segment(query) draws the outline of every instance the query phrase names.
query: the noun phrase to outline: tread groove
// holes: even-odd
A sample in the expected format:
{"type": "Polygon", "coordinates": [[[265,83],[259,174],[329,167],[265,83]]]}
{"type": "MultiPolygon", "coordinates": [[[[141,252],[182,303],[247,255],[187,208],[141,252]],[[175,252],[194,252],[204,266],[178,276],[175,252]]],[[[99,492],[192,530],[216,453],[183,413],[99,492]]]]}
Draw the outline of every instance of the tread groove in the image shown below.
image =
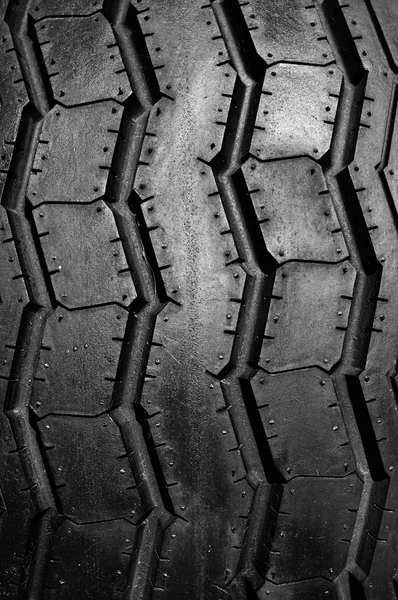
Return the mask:
{"type": "Polygon", "coordinates": [[[224,134],[221,150],[210,163],[226,216],[246,279],[229,363],[216,377],[220,379],[225,401],[247,473],[246,478],[255,491],[251,512],[238,567],[238,572],[230,583],[231,593],[247,599],[256,595],[254,591],[261,585],[264,577],[263,566],[266,562],[264,541],[275,521],[269,514],[270,499],[274,494],[276,482],[281,478],[272,464],[268,441],[260,421],[250,381],[259,368],[250,365],[258,365],[277,263],[266,248],[251,198],[241,167],[248,154],[260,100],[266,65],[257,53],[238,1],[215,0],[211,5],[223,40],[227,48],[232,66],[237,75],[224,134]]]}
{"type": "Polygon", "coordinates": [[[26,83],[30,102],[23,109],[2,199],[2,203],[8,214],[12,235],[18,242],[16,248],[30,301],[24,308],[11,370],[12,374],[7,391],[4,411],[10,422],[17,447],[26,446],[26,451],[18,453],[20,458],[36,513],[36,520],[33,524],[32,536],[34,549],[27,570],[27,579],[20,587],[24,598],[40,598],[43,592],[54,530],[58,519],[57,504],[34,428],[31,423],[29,405],[46,321],[52,310],[52,304],[35,243],[34,233],[26,214],[26,192],[44,117],[53,102],[44,70],[44,66],[32,23],[28,14],[28,3],[20,6],[10,1],[6,13],[5,20],[9,27],[16,51],[20,68],[26,83]]]}
{"type": "Polygon", "coordinates": [[[374,502],[384,505],[389,481],[383,464],[359,377],[365,367],[376,307],[373,299],[378,297],[382,268],[376,257],[372,242],[349,171],[349,167],[354,158],[367,77],[340,7],[337,0],[325,0],[317,3],[319,15],[325,27],[338,66],[344,75],[330,150],[322,161],[325,177],[349,253],[349,260],[357,272],[347,330],[345,334],[341,361],[332,376],[335,389],[356,463],[356,470],[364,485],[345,568],[334,580],[340,600],[348,600],[365,595],[362,584],[369,573],[376,543],[369,533],[377,540],[381,519],[374,507],[374,502]]]}
{"type": "Polygon", "coordinates": [[[378,19],[371,0],[364,0],[365,4],[367,8],[372,22],[381,46],[386,57],[389,67],[393,73],[398,73],[398,68],[395,63],[391,54],[391,52],[382,28],[378,19]]]}
{"type": "Polygon", "coordinates": [[[140,403],[141,394],[146,375],[147,363],[157,316],[167,302],[164,286],[141,210],[141,202],[133,187],[150,112],[161,96],[156,76],[147,51],[145,40],[138,22],[137,13],[128,0],[104,2],[103,12],[113,29],[133,92],[124,104],[124,108],[106,188],[105,201],[113,213],[124,248],[129,269],[132,275],[138,297],[130,308],[117,371],[110,415],[120,429],[126,452],[147,517],[139,526],[133,553],[130,561],[129,584],[123,596],[126,600],[149,600],[152,595],[161,548],[164,531],[176,518],[166,482],[160,464],[155,445],[151,437],[146,414],[140,403]]]}

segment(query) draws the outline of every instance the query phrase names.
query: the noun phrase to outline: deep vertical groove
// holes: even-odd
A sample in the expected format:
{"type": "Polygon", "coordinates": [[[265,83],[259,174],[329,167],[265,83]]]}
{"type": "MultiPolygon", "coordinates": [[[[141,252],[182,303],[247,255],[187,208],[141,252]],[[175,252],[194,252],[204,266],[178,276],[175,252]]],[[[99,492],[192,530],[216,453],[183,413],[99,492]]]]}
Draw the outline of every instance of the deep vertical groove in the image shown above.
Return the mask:
{"type": "Polygon", "coordinates": [[[145,411],[141,407],[140,402],[152,337],[158,313],[164,307],[166,299],[161,279],[157,271],[149,236],[146,231],[139,200],[133,189],[134,182],[150,111],[160,97],[157,80],[148,55],[144,38],[139,25],[136,12],[128,0],[106,1],[102,10],[111,24],[123,59],[134,95],[126,101],[107,185],[105,200],[112,211],[125,248],[126,258],[132,273],[138,299],[130,308],[124,341],[119,362],[117,380],[114,390],[111,415],[120,430],[145,511],[149,515],[139,528],[130,567],[129,585],[125,595],[125,600],[142,600],[151,598],[164,531],[175,518],[172,503],[147,424],[145,411]]]}
{"type": "Polygon", "coordinates": [[[398,87],[396,81],[392,90],[392,92],[386,125],[386,129],[383,146],[381,159],[379,164],[375,166],[378,171],[383,171],[386,167],[389,161],[390,157],[393,136],[397,113],[398,95],[398,87]]]}
{"type": "Polygon", "coordinates": [[[155,572],[148,572],[146,565],[153,563],[153,556],[160,556],[160,552],[163,535],[163,525],[156,511],[153,511],[139,527],[137,533],[133,550],[132,563],[132,572],[130,578],[131,584],[126,595],[126,599],[133,600],[151,597],[156,574],[155,572]]]}
{"type": "Polygon", "coordinates": [[[31,568],[29,570],[26,587],[29,592],[26,595],[26,600],[40,600],[43,595],[43,583],[45,580],[47,569],[50,559],[51,546],[52,538],[59,516],[55,508],[50,507],[43,513],[39,515],[37,522],[33,521],[33,532],[36,545],[36,549],[32,558],[31,568]]]}
{"type": "Polygon", "coordinates": [[[31,103],[42,118],[49,111],[54,103],[50,82],[46,71],[32,17],[29,15],[30,1],[18,2],[10,0],[5,16],[5,21],[9,27],[14,46],[16,50],[20,67],[27,89],[31,103]]]}
{"type": "Polygon", "coordinates": [[[371,0],[364,0],[365,4],[367,8],[382,48],[386,57],[389,67],[393,73],[398,73],[398,68],[394,61],[388,44],[386,39],[382,28],[378,19],[371,0]]]}
{"type": "Polygon", "coordinates": [[[337,0],[318,0],[316,4],[339,68],[344,75],[330,151],[323,159],[322,164],[327,184],[349,252],[349,260],[357,272],[347,330],[344,341],[341,361],[332,377],[356,463],[357,474],[363,482],[362,495],[345,568],[335,581],[340,600],[348,600],[364,596],[362,584],[369,573],[381,520],[381,510],[378,515],[374,504],[384,505],[389,479],[385,471],[360,382],[359,376],[365,367],[382,271],[381,266],[377,260],[372,242],[348,168],[354,159],[367,76],[337,0]]]}
{"type": "Polygon", "coordinates": [[[221,386],[247,473],[247,480],[254,490],[254,498],[237,573],[231,584],[232,595],[249,598],[249,590],[257,589],[263,581],[264,547],[263,541],[270,526],[269,507],[275,481],[281,478],[276,471],[263,427],[259,418],[250,380],[256,374],[260,353],[277,263],[267,251],[241,168],[245,156],[249,151],[259,103],[266,66],[255,50],[247,25],[237,1],[213,0],[212,7],[221,33],[228,51],[231,63],[237,75],[221,150],[210,163],[223,206],[245,275],[245,283],[237,327],[229,363],[218,376],[221,380],[221,386]]]}
{"type": "Polygon", "coordinates": [[[44,67],[31,18],[28,14],[28,3],[18,4],[12,1],[8,5],[5,18],[10,30],[22,74],[26,83],[30,102],[23,110],[10,167],[5,186],[2,201],[8,215],[13,238],[17,240],[16,247],[30,302],[24,310],[18,335],[17,348],[14,355],[5,406],[5,413],[9,419],[33,504],[36,511],[36,520],[33,524],[34,549],[28,569],[27,579],[22,598],[38,600],[42,597],[47,569],[49,562],[53,533],[57,523],[58,514],[56,502],[36,435],[29,418],[31,392],[37,367],[46,320],[51,312],[52,305],[38,255],[31,226],[26,216],[26,192],[44,118],[53,103],[48,82],[44,75],[44,67]]]}

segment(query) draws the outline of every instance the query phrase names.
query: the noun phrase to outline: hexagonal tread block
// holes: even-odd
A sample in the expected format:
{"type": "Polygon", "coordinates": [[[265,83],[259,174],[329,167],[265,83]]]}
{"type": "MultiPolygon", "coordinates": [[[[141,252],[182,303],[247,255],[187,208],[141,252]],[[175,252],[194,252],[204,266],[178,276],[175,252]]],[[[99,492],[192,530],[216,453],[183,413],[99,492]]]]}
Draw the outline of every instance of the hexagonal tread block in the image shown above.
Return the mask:
{"type": "Polygon", "coordinates": [[[298,478],[286,484],[280,505],[275,507],[279,512],[268,565],[266,569],[267,578],[276,583],[284,583],[321,576],[331,581],[343,570],[347,558],[353,533],[363,485],[355,474],[342,478],[324,478],[318,477],[298,478]]]}
{"type": "Polygon", "coordinates": [[[143,507],[129,463],[119,429],[112,419],[106,414],[94,418],[80,417],[49,416],[38,422],[40,434],[52,472],[63,514],[80,523],[99,521],[121,518],[129,519],[135,522],[143,516],[143,507]]]}
{"type": "Polygon", "coordinates": [[[131,94],[131,89],[110,23],[106,19],[101,13],[84,17],[72,17],[44,19],[35,25],[45,64],[50,77],[55,99],[69,106],[114,98],[122,102],[131,94]],[[91,52],[86,53],[89,47],[91,52]]]}
{"type": "Polygon", "coordinates": [[[122,107],[114,102],[104,102],[67,109],[57,105],[45,116],[40,138],[28,187],[27,196],[34,205],[55,202],[90,202],[104,194],[122,114],[122,107]]]}
{"type": "Polygon", "coordinates": [[[340,358],[350,309],[356,270],[346,261],[340,264],[289,263],[277,270],[265,333],[260,365],[268,371],[273,372],[318,365],[326,370],[330,370],[340,358]]]}
{"type": "Polygon", "coordinates": [[[101,523],[82,525],[70,522],[64,522],[54,534],[51,557],[49,564],[46,586],[45,597],[51,600],[68,600],[84,596],[88,588],[94,599],[116,598],[116,589],[127,589],[129,579],[129,569],[136,532],[135,526],[128,522],[120,519],[101,523]],[[68,561],[61,560],[66,554],[68,561]],[[103,566],[100,570],[97,565],[103,566]]]}
{"type": "Polygon", "coordinates": [[[251,153],[263,160],[307,155],[319,159],[329,150],[342,76],[335,65],[325,67],[288,64],[277,64],[268,70],[265,79],[252,141],[251,153]]]}
{"type": "Polygon", "coordinates": [[[57,300],[63,305],[69,308],[78,308],[109,303],[119,303],[127,307],[136,296],[134,285],[112,212],[102,200],[94,203],[85,205],[73,204],[64,205],[50,204],[39,207],[33,212],[41,244],[57,300]]]}
{"type": "Polygon", "coordinates": [[[356,466],[331,378],[318,368],[267,375],[259,372],[252,381],[252,386],[270,448],[274,463],[284,480],[299,476],[331,476],[342,477],[355,470],[356,466]]]}
{"type": "Polygon", "coordinates": [[[69,312],[59,307],[51,314],[46,323],[32,395],[31,407],[40,418],[48,414],[97,415],[110,409],[112,395],[127,319],[127,312],[114,305],[69,312]]]}
{"type": "Polygon", "coordinates": [[[344,240],[330,196],[326,191],[326,184],[321,167],[308,157],[262,163],[253,159],[246,162],[242,168],[261,227],[265,243],[270,253],[281,263],[292,260],[335,262],[348,255],[344,240]]]}

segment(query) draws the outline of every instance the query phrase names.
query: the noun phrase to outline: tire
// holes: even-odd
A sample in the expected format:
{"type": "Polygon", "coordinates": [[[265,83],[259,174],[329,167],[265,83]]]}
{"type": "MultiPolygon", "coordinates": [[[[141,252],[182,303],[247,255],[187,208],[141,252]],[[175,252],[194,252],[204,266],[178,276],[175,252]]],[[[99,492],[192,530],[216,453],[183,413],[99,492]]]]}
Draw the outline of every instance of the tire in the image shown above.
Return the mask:
{"type": "Polygon", "coordinates": [[[31,600],[321,600],[394,600],[398,598],[396,510],[398,506],[397,320],[398,136],[397,119],[398,7],[388,0],[362,0],[340,5],[337,0],[249,0],[131,0],[6,0],[1,1],[1,181],[0,384],[4,407],[0,414],[0,598],[31,600]]]}

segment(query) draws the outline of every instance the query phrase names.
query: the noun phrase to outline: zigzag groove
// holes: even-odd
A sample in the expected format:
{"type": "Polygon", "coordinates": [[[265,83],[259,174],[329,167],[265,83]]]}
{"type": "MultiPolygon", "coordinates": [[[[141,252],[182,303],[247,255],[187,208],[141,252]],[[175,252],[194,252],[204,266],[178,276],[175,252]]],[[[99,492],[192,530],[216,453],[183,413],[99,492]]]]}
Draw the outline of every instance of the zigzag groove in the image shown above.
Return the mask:
{"type": "Polygon", "coordinates": [[[397,115],[398,97],[398,84],[396,80],[393,87],[390,104],[386,127],[386,132],[381,159],[379,164],[375,167],[382,184],[393,219],[396,228],[398,231],[398,213],[391,190],[388,183],[385,170],[388,164],[390,157],[391,147],[395,123],[397,115]]]}
{"type": "Polygon", "coordinates": [[[267,508],[275,491],[274,483],[280,480],[280,475],[275,472],[266,438],[251,387],[250,380],[256,373],[267,316],[275,269],[279,266],[266,249],[241,167],[244,157],[248,153],[257,112],[266,66],[256,51],[244,18],[237,1],[214,0],[211,4],[221,33],[237,76],[224,136],[221,151],[210,163],[246,278],[235,338],[229,363],[217,377],[222,380],[221,387],[247,472],[247,481],[255,491],[252,508],[238,567],[238,572],[231,584],[232,594],[238,597],[246,597],[261,585],[266,552],[263,543],[266,528],[272,527],[267,508]]]}
{"type": "Polygon", "coordinates": [[[366,73],[337,0],[318,0],[316,5],[338,65],[343,73],[343,82],[330,151],[324,158],[322,163],[328,187],[350,255],[350,261],[357,272],[351,309],[343,347],[342,359],[332,377],[355,458],[358,476],[362,479],[364,486],[345,568],[335,581],[340,600],[348,600],[356,597],[369,573],[380,524],[382,511],[375,510],[374,503],[384,506],[389,480],[384,468],[360,383],[359,376],[365,367],[378,294],[382,270],[375,254],[373,246],[348,168],[354,157],[366,84],[366,73]]]}
{"type": "Polygon", "coordinates": [[[37,516],[37,522],[33,532],[35,549],[29,566],[23,597],[40,598],[43,591],[46,572],[50,556],[52,537],[57,524],[58,514],[54,489],[47,473],[34,428],[30,421],[29,404],[40,351],[45,324],[52,307],[34,240],[32,228],[26,216],[26,191],[42,126],[43,117],[51,106],[52,99],[48,94],[42,74],[37,45],[30,35],[32,30],[27,3],[22,6],[10,1],[6,14],[5,20],[9,27],[22,71],[27,85],[30,102],[23,111],[2,201],[7,212],[20,263],[30,300],[24,311],[18,336],[17,347],[13,360],[5,407],[5,412],[10,422],[21,462],[37,516]]]}
{"type": "Polygon", "coordinates": [[[117,377],[110,415],[120,429],[130,463],[147,515],[139,527],[130,568],[129,586],[125,595],[126,600],[150,598],[154,582],[165,528],[175,519],[171,500],[157,460],[156,450],[144,439],[145,411],[141,408],[140,401],[150,347],[157,315],[164,305],[159,296],[165,296],[160,276],[155,275],[156,267],[148,233],[145,228],[140,207],[140,200],[133,190],[134,181],[150,111],[160,97],[160,92],[146,48],[145,41],[139,26],[136,12],[128,0],[122,0],[118,2],[109,1],[105,3],[103,11],[113,28],[134,94],[126,101],[107,186],[105,199],[113,212],[121,237],[125,243],[126,257],[133,276],[138,298],[130,309],[125,338],[122,348],[117,377]]]}

